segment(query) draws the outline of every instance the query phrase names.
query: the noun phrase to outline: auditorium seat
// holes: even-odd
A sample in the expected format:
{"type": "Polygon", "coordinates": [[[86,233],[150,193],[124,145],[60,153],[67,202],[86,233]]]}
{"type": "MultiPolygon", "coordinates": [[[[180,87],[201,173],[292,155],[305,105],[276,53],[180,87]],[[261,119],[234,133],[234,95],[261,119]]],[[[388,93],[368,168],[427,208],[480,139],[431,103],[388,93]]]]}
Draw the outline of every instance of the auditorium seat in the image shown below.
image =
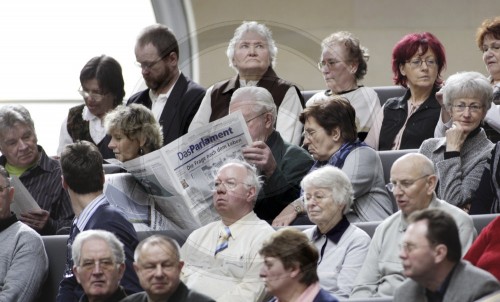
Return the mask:
{"type": "MultiPolygon", "coordinates": [[[[382,105],[390,98],[402,96],[405,93],[406,89],[400,86],[378,86],[374,87],[370,87],[372,88],[377,92],[380,102],[381,106],[382,105]]],[[[305,102],[315,94],[320,91],[324,91],[322,90],[305,90],[301,92],[304,98],[305,102]]]]}
{"type": "Polygon", "coordinates": [[[58,289],[59,284],[62,279],[64,273],[66,258],[66,247],[67,243],[68,235],[53,235],[51,236],[42,236],[49,263],[49,270],[47,278],[41,290],[41,296],[39,301],[55,301],[58,289]]]}

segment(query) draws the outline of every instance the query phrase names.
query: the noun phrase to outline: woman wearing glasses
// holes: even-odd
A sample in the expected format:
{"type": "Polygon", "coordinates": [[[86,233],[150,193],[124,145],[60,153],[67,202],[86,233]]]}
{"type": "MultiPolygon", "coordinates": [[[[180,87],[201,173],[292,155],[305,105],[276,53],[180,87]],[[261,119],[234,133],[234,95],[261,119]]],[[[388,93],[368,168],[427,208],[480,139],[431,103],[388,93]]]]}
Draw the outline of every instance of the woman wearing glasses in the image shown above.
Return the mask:
{"type": "Polygon", "coordinates": [[[322,50],[321,59],[318,66],[323,76],[328,89],[320,92],[311,97],[305,106],[309,106],[321,100],[326,96],[336,95],[340,95],[344,97],[349,101],[356,111],[356,121],[358,128],[358,138],[364,140],[381,108],[379,99],[377,94],[372,88],[361,86],[358,82],[362,80],[367,72],[368,50],[360,45],[359,40],[350,33],[344,31],[340,31],[332,34],[322,41],[322,50]]]}
{"type": "Polygon", "coordinates": [[[431,138],[422,143],[419,152],[426,156],[434,162],[435,168],[439,181],[437,189],[437,197],[461,208],[469,209],[472,191],[478,187],[485,166],[493,145],[486,136],[485,132],[480,126],[491,104],[493,90],[487,78],[478,72],[463,72],[452,75],[448,78],[445,85],[442,89],[443,103],[451,118],[453,127],[446,131],[446,136],[442,138],[431,138]]]}
{"type": "Polygon", "coordinates": [[[117,106],[122,103],[125,92],[121,66],[114,58],[104,55],[93,58],[87,62],[81,71],[80,76],[81,87],[78,91],[83,98],[85,103],[77,106],[70,109],[68,115],[62,123],[59,140],[58,155],[62,152],[63,148],[68,144],[81,140],[85,140],[94,143],[102,154],[104,159],[109,158],[114,158],[113,151],[107,147],[111,137],[106,135],[103,124],[103,120],[106,113],[112,110],[117,106]]]}
{"type": "Polygon", "coordinates": [[[438,121],[441,108],[435,96],[440,87],[442,82],[440,75],[446,64],[444,47],[438,39],[429,32],[409,34],[403,37],[394,47],[392,57],[393,80],[395,84],[408,88],[407,92],[401,97],[388,99],[384,106],[377,121],[382,121],[381,124],[374,124],[365,140],[367,144],[378,150],[417,149],[425,139],[433,137],[435,127],[438,121]]]}
{"type": "MultiPolygon", "coordinates": [[[[315,161],[309,173],[323,166],[330,165],[341,169],[347,176],[351,182],[354,192],[354,202],[345,215],[350,222],[365,221],[382,221],[393,213],[392,203],[384,186],[384,182],[382,164],[379,157],[375,151],[357,138],[355,118],[356,114],[354,108],[343,96],[329,96],[324,100],[305,108],[300,116],[300,120],[304,125],[304,145],[312,156],[315,161]]],[[[273,226],[287,225],[299,215],[306,211],[300,198],[287,206],[273,222],[273,226]]],[[[312,224],[303,216],[299,216],[293,224],[312,224]]]]}

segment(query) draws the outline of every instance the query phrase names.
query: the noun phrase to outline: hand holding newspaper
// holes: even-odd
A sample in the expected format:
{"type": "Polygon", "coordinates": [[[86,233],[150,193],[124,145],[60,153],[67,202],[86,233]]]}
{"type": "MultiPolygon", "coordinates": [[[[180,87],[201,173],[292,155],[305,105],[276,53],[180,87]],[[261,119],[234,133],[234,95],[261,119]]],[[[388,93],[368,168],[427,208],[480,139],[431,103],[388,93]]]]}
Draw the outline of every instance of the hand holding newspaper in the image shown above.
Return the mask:
{"type": "Polygon", "coordinates": [[[238,111],[234,113],[188,133],[160,149],[124,163],[123,166],[130,174],[117,174],[106,175],[106,184],[105,192],[109,201],[122,209],[138,230],[187,229],[194,229],[211,222],[220,219],[212,204],[213,192],[214,172],[228,160],[236,158],[244,160],[241,150],[244,146],[249,145],[252,141],[242,114],[238,111]],[[136,179],[135,184],[131,178],[130,173],[136,179]]]}

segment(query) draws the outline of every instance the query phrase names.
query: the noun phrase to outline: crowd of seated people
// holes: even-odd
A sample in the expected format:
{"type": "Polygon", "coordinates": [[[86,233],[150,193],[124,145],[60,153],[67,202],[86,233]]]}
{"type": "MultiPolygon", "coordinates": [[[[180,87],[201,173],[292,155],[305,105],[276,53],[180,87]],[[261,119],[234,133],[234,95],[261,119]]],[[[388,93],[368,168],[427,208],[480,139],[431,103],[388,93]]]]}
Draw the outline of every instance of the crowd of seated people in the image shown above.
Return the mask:
{"type": "Polygon", "coordinates": [[[351,298],[390,297],[404,301],[419,301],[423,296],[440,301],[458,301],[457,293],[466,289],[476,299],[500,289],[497,261],[499,218],[492,221],[478,237],[470,213],[498,213],[498,169],[500,153],[490,140],[500,128],[500,106],[491,102],[498,97],[500,74],[500,17],[482,23],[477,38],[490,79],[476,72],[461,72],[449,77],[444,85],[440,75],[446,65],[443,45],[430,33],[412,33],[402,38],[393,49],[393,82],[408,89],[404,95],[387,101],[381,109],[376,92],[357,83],[366,75],[368,54],[350,32],[335,32],[321,44],[320,69],[328,89],[317,93],[304,108],[303,96],[295,85],[278,77],[274,71],[277,49],[269,29],[263,23],[245,22],[237,28],[227,50],[230,65],[238,72],[234,78],[215,84],[207,90],[183,76],[177,67],[179,53],[176,38],[168,28],[157,24],[146,28],[138,38],[134,51],[148,88],[130,98],[127,105],[122,105],[123,80],[119,63],[109,56],[91,58],[80,74],[84,104],[71,109],[61,127],[60,160],[47,156],[37,141],[34,123],[25,107],[8,105],[0,107],[0,165],[0,214],[0,236],[20,248],[0,255],[0,301],[5,296],[35,302],[47,269],[47,256],[41,249],[40,235],[67,234],[67,258],[56,301],[154,301],[158,300],[197,301],[333,301],[351,298]],[[241,111],[253,142],[242,149],[243,160],[228,161],[217,168],[214,175],[213,206],[220,218],[192,231],[181,249],[173,239],[153,236],[140,243],[132,223],[104,195],[103,155],[111,154],[122,163],[152,152],[192,130],[235,111],[241,111]],[[41,208],[14,215],[9,212],[16,188],[8,175],[17,176],[41,208]],[[392,165],[389,184],[384,184],[383,166],[376,150],[420,149],[398,158],[392,165]],[[21,279],[12,277],[28,262],[36,262],[36,273],[21,279]],[[358,221],[379,223],[372,238],[354,224],[358,221]],[[480,289],[463,287],[463,274],[474,275],[481,283],[480,289]],[[277,227],[303,223],[311,225],[301,233],[293,226],[276,231],[277,227]],[[399,209],[395,214],[389,194],[393,195],[399,209]],[[491,126],[486,133],[482,126],[484,120],[491,126]]]}

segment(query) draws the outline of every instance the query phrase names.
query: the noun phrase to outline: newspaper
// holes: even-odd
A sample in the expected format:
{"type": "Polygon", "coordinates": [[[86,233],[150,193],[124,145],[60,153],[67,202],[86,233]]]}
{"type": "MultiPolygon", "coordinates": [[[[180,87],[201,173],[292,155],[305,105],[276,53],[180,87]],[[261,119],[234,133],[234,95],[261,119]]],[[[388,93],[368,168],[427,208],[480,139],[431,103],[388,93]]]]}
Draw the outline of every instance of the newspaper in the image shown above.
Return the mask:
{"type": "Polygon", "coordinates": [[[13,202],[10,206],[11,211],[15,213],[17,218],[20,219],[20,214],[28,212],[34,210],[39,210],[40,208],[38,204],[26,188],[22,183],[17,176],[11,176],[11,184],[14,188],[14,198],[13,202]]]}
{"type": "Polygon", "coordinates": [[[106,184],[105,193],[111,203],[121,208],[130,221],[134,223],[136,230],[178,230],[194,229],[211,222],[220,219],[212,203],[213,195],[214,171],[229,159],[244,159],[241,150],[245,146],[251,144],[251,138],[242,114],[238,111],[191,132],[181,137],[160,149],[121,164],[128,173],[106,175],[106,184]]]}

